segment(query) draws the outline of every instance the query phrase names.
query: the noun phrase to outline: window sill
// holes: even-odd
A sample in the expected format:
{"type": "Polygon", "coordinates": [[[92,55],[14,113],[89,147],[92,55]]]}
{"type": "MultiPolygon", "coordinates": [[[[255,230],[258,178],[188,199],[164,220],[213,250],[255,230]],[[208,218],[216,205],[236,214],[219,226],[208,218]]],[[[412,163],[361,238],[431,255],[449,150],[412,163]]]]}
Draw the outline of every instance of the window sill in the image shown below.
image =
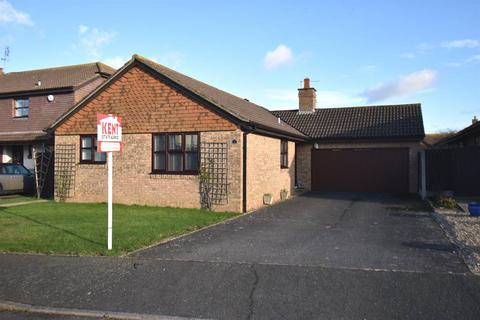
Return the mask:
{"type": "Polygon", "coordinates": [[[178,174],[166,173],[153,173],[153,172],[149,174],[149,178],[151,179],[168,180],[197,180],[198,178],[198,174],[182,174],[176,173],[178,174]]]}
{"type": "Polygon", "coordinates": [[[28,119],[28,116],[20,116],[16,117],[11,117],[14,119],[18,119],[18,120],[22,119],[26,119],[24,120],[28,119]]]}
{"type": "Polygon", "coordinates": [[[153,171],[149,174],[152,175],[167,175],[184,176],[197,176],[198,174],[198,172],[197,171],[191,172],[188,171],[184,172],[171,172],[163,171],[159,172],[157,171],[153,171]]]}
{"type": "Polygon", "coordinates": [[[81,161],[77,164],[93,164],[97,165],[99,164],[103,164],[107,163],[107,161],[97,162],[85,161],[81,161]]]}
{"type": "Polygon", "coordinates": [[[286,166],[282,166],[279,168],[283,169],[287,169],[290,167],[286,166]]]}

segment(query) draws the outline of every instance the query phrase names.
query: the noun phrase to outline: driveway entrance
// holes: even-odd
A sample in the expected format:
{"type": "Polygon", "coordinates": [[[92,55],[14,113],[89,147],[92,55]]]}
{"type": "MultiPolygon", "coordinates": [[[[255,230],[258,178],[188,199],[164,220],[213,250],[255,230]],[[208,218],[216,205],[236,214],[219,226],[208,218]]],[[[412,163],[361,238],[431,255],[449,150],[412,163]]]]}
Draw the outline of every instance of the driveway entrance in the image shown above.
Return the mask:
{"type": "Polygon", "coordinates": [[[401,197],[355,194],[318,194],[310,193],[215,227],[136,253],[136,257],[219,262],[239,262],[286,265],[319,266],[337,268],[396,270],[411,271],[453,272],[463,273],[468,271],[464,263],[460,260],[441,229],[428,214],[424,203],[413,197],[401,197]]]}

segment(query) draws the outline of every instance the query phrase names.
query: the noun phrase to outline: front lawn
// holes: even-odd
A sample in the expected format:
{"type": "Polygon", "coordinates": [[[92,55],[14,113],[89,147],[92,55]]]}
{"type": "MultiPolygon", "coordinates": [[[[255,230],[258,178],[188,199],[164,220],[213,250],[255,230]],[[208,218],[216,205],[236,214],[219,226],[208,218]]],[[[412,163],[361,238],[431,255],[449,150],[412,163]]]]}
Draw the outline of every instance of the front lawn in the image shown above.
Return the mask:
{"type": "Polygon", "coordinates": [[[107,235],[106,227],[107,223],[106,204],[81,204],[48,202],[24,205],[16,207],[0,208],[0,251],[11,252],[59,253],[68,254],[91,255],[116,255],[135,250],[169,237],[178,235],[201,228],[228,218],[234,216],[234,213],[223,213],[192,209],[169,208],[117,205],[113,205],[113,249],[110,253],[106,248],[107,235]]]}

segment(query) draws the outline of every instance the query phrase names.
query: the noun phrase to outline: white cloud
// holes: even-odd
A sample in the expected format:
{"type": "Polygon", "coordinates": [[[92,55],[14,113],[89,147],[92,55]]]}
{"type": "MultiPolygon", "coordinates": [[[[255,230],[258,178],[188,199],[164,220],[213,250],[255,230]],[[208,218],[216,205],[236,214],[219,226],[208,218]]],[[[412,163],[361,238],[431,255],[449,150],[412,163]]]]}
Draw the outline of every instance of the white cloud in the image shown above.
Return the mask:
{"type": "Polygon", "coordinates": [[[96,28],[91,28],[87,26],[83,25],[79,25],[78,30],[79,38],[79,45],[75,46],[80,48],[85,51],[86,54],[90,59],[97,60],[101,57],[100,49],[105,45],[111,42],[115,35],[114,32],[103,31],[96,28]]]}
{"type": "Polygon", "coordinates": [[[284,65],[292,63],[294,59],[293,51],[286,45],[280,44],[273,50],[267,52],[264,58],[264,66],[268,69],[272,69],[284,65]]]}
{"type": "Polygon", "coordinates": [[[437,78],[437,71],[425,69],[420,71],[405,75],[394,81],[385,83],[381,83],[369,88],[364,93],[365,98],[366,96],[368,102],[372,102],[384,100],[389,98],[413,94],[431,88],[437,78]]]}
{"type": "Polygon", "coordinates": [[[457,40],[445,42],[441,43],[441,46],[447,48],[472,48],[479,47],[480,45],[480,40],[467,39],[463,39],[461,40],[457,40]]]}
{"type": "Polygon", "coordinates": [[[103,62],[108,65],[114,68],[118,69],[122,67],[129,59],[130,58],[124,58],[119,56],[115,56],[115,57],[104,59],[103,62]]]}
{"type": "MultiPolygon", "coordinates": [[[[356,95],[351,95],[343,92],[337,91],[332,91],[325,90],[316,92],[317,102],[317,107],[335,107],[342,106],[357,105],[365,103],[366,99],[364,97],[356,95]]],[[[298,91],[290,89],[271,89],[265,91],[265,97],[270,100],[273,101],[279,105],[289,106],[289,107],[293,108],[298,106],[298,91]]]]}
{"type": "Polygon", "coordinates": [[[447,63],[447,66],[454,67],[460,67],[473,64],[479,64],[480,62],[480,55],[474,55],[474,56],[459,62],[453,62],[447,63]]]}
{"type": "Polygon", "coordinates": [[[33,26],[34,24],[29,14],[25,13],[26,12],[17,11],[8,1],[4,0],[0,0],[0,23],[14,23],[29,26],[33,26]]]}

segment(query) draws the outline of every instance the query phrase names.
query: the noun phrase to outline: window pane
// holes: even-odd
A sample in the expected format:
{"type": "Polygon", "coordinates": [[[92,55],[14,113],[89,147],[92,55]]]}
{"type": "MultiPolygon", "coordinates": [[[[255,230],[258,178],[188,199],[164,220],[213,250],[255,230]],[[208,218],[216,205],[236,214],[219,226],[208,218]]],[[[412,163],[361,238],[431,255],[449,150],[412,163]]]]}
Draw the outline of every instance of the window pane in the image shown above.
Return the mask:
{"type": "Polygon", "coordinates": [[[198,153],[194,152],[190,152],[185,154],[185,170],[198,170],[198,153]]]}
{"type": "Polygon", "coordinates": [[[82,149],[81,152],[81,160],[88,161],[92,160],[92,153],[91,149],[82,149]]]}
{"type": "Polygon", "coordinates": [[[94,159],[95,162],[105,162],[106,160],[106,153],[103,153],[95,152],[94,159]]]}
{"type": "Polygon", "coordinates": [[[169,154],[168,157],[168,171],[182,171],[183,169],[183,154],[179,153],[175,153],[173,154],[169,154]]]}
{"type": "Polygon", "coordinates": [[[186,135],[185,136],[185,150],[188,151],[193,151],[197,150],[198,146],[198,135],[196,134],[188,134],[186,135]]]}
{"type": "Polygon", "coordinates": [[[15,100],[15,117],[23,117],[28,116],[29,112],[29,100],[27,99],[18,99],[20,100],[15,100]]]}
{"type": "Polygon", "coordinates": [[[154,154],[153,169],[156,170],[165,170],[165,154],[163,153],[156,153],[158,154],[154,154]]]}
{"type": "Polygon", "coordinates": [[[23,117],[28,116],[29,111],[28,107],[27,109],[23,108],[19,109],[15,109],[15,116],[18,117],[23,117]]]}
{"type": "Polygon", "coordinates": [[[92,141],[91,137],[82,137],[81,140],[81,148],[91,148],[92,146],[92,141]]]}
{"type": "Polygon", "coordinates": [[[169,135],[169,150],[181,150],[182,148],[182,135],[169,135]]]}
{"type": "Polygon", "coordinates": [[[164,151],[165,149],[165,135],[158,135],[154,136],[154,151],[164,151]]]}

